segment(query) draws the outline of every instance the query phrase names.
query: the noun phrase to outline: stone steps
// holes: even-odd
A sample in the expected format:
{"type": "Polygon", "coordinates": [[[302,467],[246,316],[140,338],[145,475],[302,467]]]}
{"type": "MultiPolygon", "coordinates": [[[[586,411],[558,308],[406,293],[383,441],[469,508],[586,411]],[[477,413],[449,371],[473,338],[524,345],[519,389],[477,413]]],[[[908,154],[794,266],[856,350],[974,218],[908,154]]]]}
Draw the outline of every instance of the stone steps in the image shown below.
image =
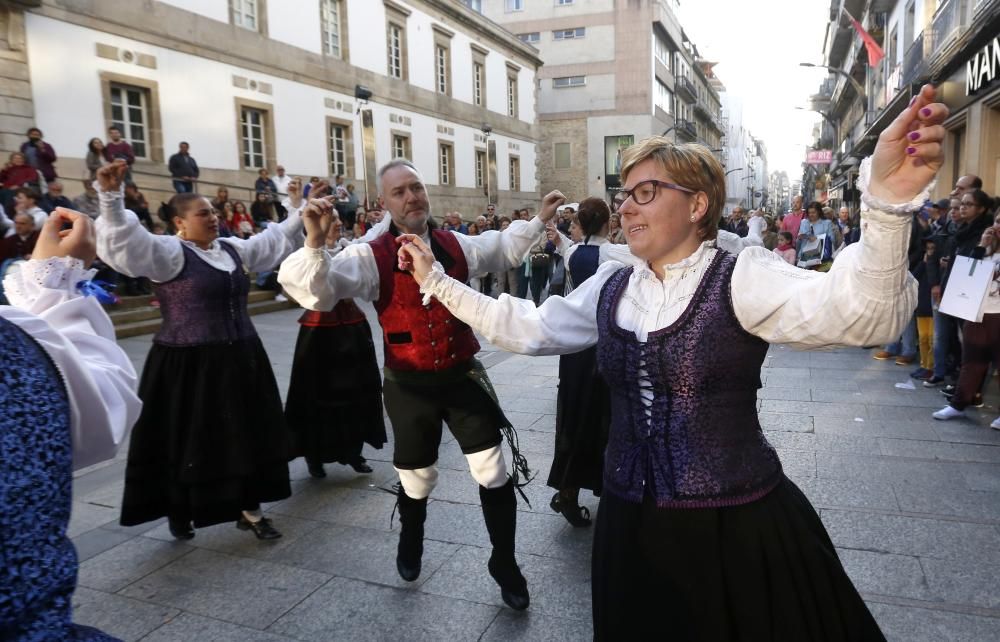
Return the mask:
{"type": "MultiPolygon", "coordinates": [[[[162,323],[162,318],[159,307],[150,305],[155,296],[149,295],[122,297],[120,303],[105,307],[115,327],[116,337],[120,339],[135,336],[154,333],[158,331],[162,323]]],[[[266,290],[252,290],[248,296],[248,309],[250,316],[292,308],[296,306],[295,302],[274,300],[277,292],[266,290]]]]}

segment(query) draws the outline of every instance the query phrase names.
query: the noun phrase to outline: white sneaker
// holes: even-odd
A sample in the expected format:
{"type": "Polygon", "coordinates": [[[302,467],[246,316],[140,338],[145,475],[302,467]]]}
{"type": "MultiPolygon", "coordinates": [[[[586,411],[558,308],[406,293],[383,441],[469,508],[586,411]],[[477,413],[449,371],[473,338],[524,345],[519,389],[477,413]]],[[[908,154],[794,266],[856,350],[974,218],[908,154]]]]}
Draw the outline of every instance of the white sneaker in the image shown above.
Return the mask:
{"type": "Polygon", "coordinates": [[[288,298],[284,295],[280,293],[276,295],[274,300],[278,302],[287,302],[288,298]]]}
{"type": "Polygon", "coordinates": [[[964,410],[958,410],[949,405],[932,414],[933,418],[939,420],[948,420],[965,416],[964,410]]]}
{"type": "Polygon", "coordinates": [[[993,421],[990,425],[990,427],[996,430],[1000,430],[1000,417],[999,417],[993,421]]]}

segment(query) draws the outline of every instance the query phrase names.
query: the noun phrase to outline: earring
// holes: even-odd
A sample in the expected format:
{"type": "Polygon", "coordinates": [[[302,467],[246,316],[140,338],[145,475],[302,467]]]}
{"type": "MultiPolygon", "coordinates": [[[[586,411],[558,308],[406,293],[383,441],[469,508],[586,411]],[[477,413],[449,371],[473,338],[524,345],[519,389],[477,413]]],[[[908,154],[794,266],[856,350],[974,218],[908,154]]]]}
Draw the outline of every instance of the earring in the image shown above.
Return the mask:
{"type": "Polygon", "coordinates": [[[181,239],[185,239],[186,238],[185,231],[182,229],[177,232],[177,236],[181,238],[181,239]]]}
{"type": "Polygon", "coordinates": [[[696,218],[695,214],[690,217],[690,221],[693,222],[695,222],[696,218]]]}

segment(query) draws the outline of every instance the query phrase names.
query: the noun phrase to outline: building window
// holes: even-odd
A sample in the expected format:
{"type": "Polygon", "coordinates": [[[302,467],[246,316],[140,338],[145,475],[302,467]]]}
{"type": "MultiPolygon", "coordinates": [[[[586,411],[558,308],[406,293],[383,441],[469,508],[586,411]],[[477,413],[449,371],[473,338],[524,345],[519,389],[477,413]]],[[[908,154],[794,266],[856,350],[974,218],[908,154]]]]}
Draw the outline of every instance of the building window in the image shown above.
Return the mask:
{"type": "Polygon", "coordinates": [[[574,4],[574,0],[556,0],[555,2],[556,6],[565,6],[574,4]]]}
{"type": "Polygon", "coordinates": [[[342,124],[334,122],[329,122],[329,165],[330,169],[329,173],[331,176],[344,175],[348,175],[347,163],[348,157],[347,153],[348,135],[349,128],[342,124]]]}
{"type": "Polygon", "coordinates": [[[394,133],[392,137],[392,154],[393,158],[403,158],[410,159],[410,137],[405,134],[394,133]]]}
{"type": "Polygon", "coordinates": [[[454,185],[454,157],[452,145],[448,143],[439,143],[439,182],[443,185],[454,185]]]}
{"type": "Polygon", "coordinates": [[[487,156],[486,151],[477,149],[475,152],[475,183],[477,188],[484,187],[487,165],[487,156]]]}
{"type": "Polygon", "coordinates": [[[481,14],[482,12],[482,0],[463,0],[463,4],[469,8],[481,14]]]}
{"type": "Polygon", "coordinates": [[[510,185],[510,191],[520,191],[520,165],[519,158],[515,156],[509,156],[509,163],[510,185]]]}
{"type": "Polygon", "coordinates": [[[435,46],[435,53],[436,83],[438,92],[447,95],[450,93],[450,63],[449,48],[440,45],[435,46]]]}
{"type": "Polygon", "coordinates": [[[477,62],[473,64],[473,102],[475,106],[483,106],[484,69],[483,65],[477,62]]]}
{"type": "Polygon", "coordinates": [[[656,92],[655,105],[668,114],[672,114],[673,112],[674,99],[673,94],[667,86],[657,78],[656,83],[656,92]]]}
{"type": "Polygon", "coordinates": [[[403,52],[405,34],[405,30],[402,26],[390,22],[388,26],[388,73],[391,77],[399,79],[405,79],[404,56],[403,52]]]}
{"type": "Polygon", "coordinates": [[[247,169],[260,169],[266,167],[266,151],[265,137],[267,122],[267,114],[262,110],[243,106],[241,110],[241,134],[243,167],[247,169]]]}
{"type": "Polygon", "coordinates": [[[507,12],[511,12],[522,11],[524,8],[524,0],[506,0],[505,4],[507,12]]]}
{"type": "Polygon", "coordinates": [[[665,66],[668,72],[670,69],[670,51],[666,41],[658,34],[654,34],[654,52],[655,58],[665,66]]]}
{"type": "Polygon", "coordinates": [[[321,26],[324,54],[345,59],[342,38],[344,21],[343,10],[343,0],[321,0],[321,26]]]}
{"type": "Polygon", "coordinates": [[[260,22],[259,18],[261,8],[259,0],[229,0],[230,16],[232,24],[253,31],[260,31],[260,22]]]}
{"type": "Polygon", "coordinates": [[[110,89],[111,125],[119,129],[124,137],[132,147],[136,158],[149,158],[148,138],[149,114],[146,89],[118,84],[112,84],[110,89]]]}
{"type": "Polygon", "coordinates": [[[576,87],[584,86],[586,83],[586,76],[571,76],[569,77],[559,77],[553,79],[553,85],[555,88],[576,87]]]}
{"type": "Polygon", "coordinates": [[[558,142],[554,144],[554,169],[569,169],[572,167],[571,152],[571,144],[564,142],[560,143],[558,142]]]}
{"type": "Polygon", "coordinates": [[[585,28],[583,27],[571,29],[559,30],[553,32],[553,36],[554,40],[562,40],[577,39],[585,37],[585,28]]]}
{"type": "Polygon", "coordinates": [[[508,66],[507,89],[507,112],[509,117],[518,117],[518,102],[517,71],[509,66],[508,66]]]}
{"type": "Polygon", "coordinates": [[[528,33],[523,33],[518,35],[518,38],[524,42],[530,44],[534,44],[540,42],[540,32],[530,32],[528,33]]]}

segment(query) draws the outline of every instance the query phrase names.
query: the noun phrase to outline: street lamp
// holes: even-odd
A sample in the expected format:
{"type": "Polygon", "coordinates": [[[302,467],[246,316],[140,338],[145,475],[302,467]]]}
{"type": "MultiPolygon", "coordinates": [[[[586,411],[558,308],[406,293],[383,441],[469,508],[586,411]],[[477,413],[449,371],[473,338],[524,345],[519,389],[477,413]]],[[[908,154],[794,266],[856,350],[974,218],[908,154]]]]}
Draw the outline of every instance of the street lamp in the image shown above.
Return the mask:
{"type": "Polygon", "coordinates": [[[727,171],[724,176],[728,176],[729,174],[734,172],[743,170],[745,168],[739,167],[741,168],[737,168],[727,171]]]}
{"type": "Polygon", "coordinates": [[[799,63],[799,66],[810,68],[823,68],[829,71],[846,77],[853,87],[858,95],[863,101],[867,102],[866,92],[863,86],[851,75],[842,69],[835,67],[810,63],[799,63]]]}
{"type": "Polygon", "coordinates": [[[822,116],[831,126],[834,132],[834,146],[839,139],[839,129],[837,123],[826,113],[816,109],[812,109],[796,106],[795,109],[797,110],[814,112],[822,116]]]}

